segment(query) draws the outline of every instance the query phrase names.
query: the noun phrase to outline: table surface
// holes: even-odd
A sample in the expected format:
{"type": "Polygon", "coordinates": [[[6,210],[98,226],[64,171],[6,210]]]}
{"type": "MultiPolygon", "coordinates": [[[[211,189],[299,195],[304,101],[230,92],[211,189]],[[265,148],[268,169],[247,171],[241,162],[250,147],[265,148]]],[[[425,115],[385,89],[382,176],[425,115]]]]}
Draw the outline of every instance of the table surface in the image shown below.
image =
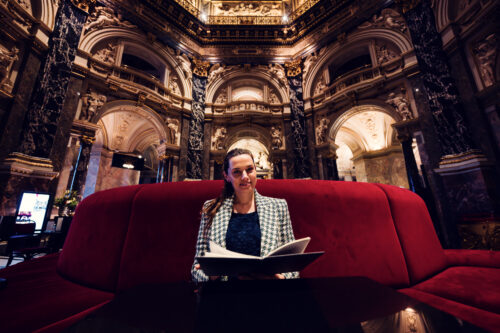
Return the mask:
{"type": "Polygon", "coordinates": [[[118,294],[111,302],[71,327],[66,332],[190,332],[375,332],[484,332],[479,329],[450,315],[419,302],[390,288],[363,277],[314,278],[313,279],[210,282],[199,285],[187,282],[139,286],[118,294]]]}

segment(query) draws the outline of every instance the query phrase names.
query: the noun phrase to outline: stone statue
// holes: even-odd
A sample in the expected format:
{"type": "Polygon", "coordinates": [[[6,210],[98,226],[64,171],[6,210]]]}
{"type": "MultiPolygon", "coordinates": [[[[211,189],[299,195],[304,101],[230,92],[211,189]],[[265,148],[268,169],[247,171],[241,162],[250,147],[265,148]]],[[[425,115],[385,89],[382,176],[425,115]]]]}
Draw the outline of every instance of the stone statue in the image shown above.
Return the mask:
{"type": "Polygon", "coordinates": [[[226,88],[222,88],[220,92],[216,99],[215,104],[223,104],[227,103],[227,90],[226,88]]]}
{"type": "Polygon", "coordinates": [[[326,86],[325,81],[323,75],[322,75],[317,84],[314,90],[314,94],[312,95],[317,95],[321,93],[325,90],[326,86]]]}
{"type": "Polygon", "coordinates": [[[387,48],[388,47],[384,44],[385,45],[376,45],[376,51],[378,64],[381,64],[389,61],[396,58],[397,54],[393,51],[387,48]]]}
{"type": "Polygon", "coordinates": [[[112,43],[108,43],[107,46],[97,51],[94,55],[95,58],[103,62],[111,65],[115,62],[117,46],[112,43]]]}
{"type": "Polygon", "coordinates": [[[107,99],[106,95],[100,95],[89,91],[82,96],[82,107],[80,117],[80,119],[90,122],[99,109],[106,103],[107,99]]]}
{"type": "Polygon", "coordinates": [[[226,136],[227,131],[225,127],[218,127],[215,132],[212,138],[212,149],[215,150],[223,150],[224,148],[224,140],[226,136]]]}
{"type": "Polygon", "coordinates": [[[167,117],[166,122],[168,131],[169,139],[169,143],[176,145],[178,141],[179,131],[179,120],[174,118],[167,117]]]}
{"type": "Polygon", "coordinates": [[[308,73],[310,68],[313,64],[317,62],[318,56],[318,55],[314,52],[312,53],[306,57],[305,61],[304,59],[303,69],[302,74],[303,72],[303,77],[306,78],[307,74],[308,73]]]}
{"type": "Polygon", "coordinates": [[[401,116],[404,120],[412,119],[414,117],[413,116],[409,108],[409,105],[407,99],[403,96],[398,95],[398,96],[393,92],[391,92],[388,96],[386,103],[392,105],[401,116]]]}
{"type": "Polygon", "coordinates": [[[493,85],[496,81],[495,74],[495,68],[498,45],[494,34],[491,34],[483,40],[479,42],[474,50],[475,55],[477,60],[479,64],[480,73],[486,87],[493,85]]]}
{"type": "Polygon", "coordinates": [[[28,11],[29,12],[31,12],[31,1],[27,0],[17,0],[17,1],[21,7],[22,7],[28,11]]]}
{"type": "Polygon", "coordinates": [[[275,91],[273,90],[271,90],[269,96],[269,103],[272,104],[279,104],[280,102],[277,96],[275,91]]]}
{"type": "Polygon", "coordinates": [[[171,76],[169,82],[168,87],[171,91],[173,93],[177,95],[181,95],[180,87],[179,86],[177,80],[179,79],[175,76],[171,76]]]}
{"type": "Polygon", "coordinates": [[[10,82],[9,75],[13,66],[14,62],[18,60],[19,49],[17,47],[13,47],[10,51],[0,46],[0,89],[7,87],[11,87],[12,83],[10,82]]]}
{"type": "Polygon", "coordinates": [[[318,145],[322,144],[326,142],[328,126],[330,122],[330,120],[324,116],[318,121],[318,123],[315,129],[316,136],[316,140],[318,145]]]}
{"type": "Polygon", "coordinates": [[[269,64],[268,67],[268,72],[278,80],[282,85],[287,86],[288,83],[286,77],[285,71],[283,67],[279,64],[269,64]]]}
{"type": "Polygon", "coordinates": [[[266,159],[268,159],[262,151],[261,152],[260,151],[256,157],[255,162],[256,168],[262,170],[262,169],[266,169],[267,165],[266,159]]]}
{"type": "Polygon", "coordinates": [[[398,12],[390,8],[382,9],[380,16],[374,15],[372,19],[360,25],[359,28],[363,29],[375,27],[383,27],[388,29],[397,30],[403,33],[407,30],[406,24],[405,24],[404,20],[398,12]]]}
{"type": "Polygon", "coordinates": [[[272,148],[275,149],[280,149],[282,145],[282,138],[281,127],[279,126],[274,126],[272,127],[271,128],[272,148]]]}
{"type": "Polygon", "coordinates": [[[192,78],[191,62],[187,55],[177,50],[176,53],[176,59],[179,67],[180,67],[184,74],[187,80],[190,81],[192,78]]]}
{"type": "Polygon", "coordinates": [[[90,32],[94,30],[101,29],[107,26],[119,26],[127,28],[134,28],[138,27],[127,21],[122,20],[120,16],[116,16],[114,11],[110,8],[102,6],[98,6],[93,13],[89,16],[87,21],[85,24],[83,29],[85,33],[90,32]]]}
{"type": "Polygon", "coordinates": [[[224,65],[217,64],[213,65],[209,72],[208,81],[208,82],[212,82],[224,73],[226,68],[225,69],[225,65],[224,65]]]}

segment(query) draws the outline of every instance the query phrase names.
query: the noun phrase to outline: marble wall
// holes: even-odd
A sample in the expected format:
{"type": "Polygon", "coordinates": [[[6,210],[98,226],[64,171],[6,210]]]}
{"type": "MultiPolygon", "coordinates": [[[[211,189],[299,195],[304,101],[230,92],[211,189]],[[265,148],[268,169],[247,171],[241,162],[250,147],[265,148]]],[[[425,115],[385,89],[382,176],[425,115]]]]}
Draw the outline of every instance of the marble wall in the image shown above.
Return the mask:
{"type": "Polygon", "coordinates": [[[131,185],[135,185],[139,183],[140,171],[114,167],[111,166],[113,153],[107,150],[103,149],[101,153],[101,158],[96,182],[95,191],[101,191],[107,189],[118,187],[131,185]]]}
{"type": "Polygon", "coordinates": [[[207,82],[207,78],[193,74],[193,92],[192,111],[189,129],[187,161],[186,172],[187,178],[196,179],[202,179],[203,148],[204,126],[205,98],[205,90],[207,82]]]}
{"type": "Polygon", "coordinates": [[[359,156],[354,159],[355,173],[357,181],[366,182],[388,184],[408,188],[409,186],[405,166],[404,156],[403,156],[402,152],[389,152],[381,156],[372,157],[368,156],[359,156]]]}

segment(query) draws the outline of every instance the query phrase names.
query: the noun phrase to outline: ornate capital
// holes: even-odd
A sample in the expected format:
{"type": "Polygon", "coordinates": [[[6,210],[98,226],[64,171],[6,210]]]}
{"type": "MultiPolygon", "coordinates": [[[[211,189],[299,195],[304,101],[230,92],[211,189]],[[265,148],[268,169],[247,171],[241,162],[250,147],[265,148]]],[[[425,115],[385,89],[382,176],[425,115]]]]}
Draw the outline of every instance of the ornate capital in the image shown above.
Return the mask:
{"type": "Polygon", "coordinates": [[[193,57],[194,68],[193,73],[199,76],[204,77],[208,77],[208,70],[210,66],[210,63],[194,58],[193,57]]]}
{"type": "Polygon", "coordinates": [[[96,0],[71,0],[71,2],[74,6],[87,13],[88,14],[89,13],[91,9],[93,9],[96,3],[96,0]]]}
{"type": "Polygon", "coordinates": [[[416,7],[420,2],[420,0],[395,0],[396,3],[399,8],[401,8],[402,12],[405,13],[406,13],[416,7]]]}
{"type": "Polygon", "coordinates": [[[287,77],[292,77],[296,76],[302,72],[301,64],[302,60],[300,58],[298,59],[290,62],[286,62],[284,65],[286,69],[286,73],[287,77]]]}
{"type": "Polygon", "coordinates": [[[87,144],[93,144],[95,141],[96,140],[95,137],[87,136],[88,135],[84,135],[81,137],[81,141],[87,144]]]}

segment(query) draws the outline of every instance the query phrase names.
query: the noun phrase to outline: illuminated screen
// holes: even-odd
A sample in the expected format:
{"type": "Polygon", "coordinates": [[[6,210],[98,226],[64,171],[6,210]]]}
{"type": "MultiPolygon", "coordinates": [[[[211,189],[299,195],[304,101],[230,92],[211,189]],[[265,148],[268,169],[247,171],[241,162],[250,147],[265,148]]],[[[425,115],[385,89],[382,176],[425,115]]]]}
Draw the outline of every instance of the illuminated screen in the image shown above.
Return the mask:
{"type": "Polygon", "coordinates": [[[37,231],[42,229],[48,206],[50,195],[48,194],[33,193],[25,192],[22,196],[17,213],[16,219],[16,223],[31,222],[35,222],[37,231]]]}

